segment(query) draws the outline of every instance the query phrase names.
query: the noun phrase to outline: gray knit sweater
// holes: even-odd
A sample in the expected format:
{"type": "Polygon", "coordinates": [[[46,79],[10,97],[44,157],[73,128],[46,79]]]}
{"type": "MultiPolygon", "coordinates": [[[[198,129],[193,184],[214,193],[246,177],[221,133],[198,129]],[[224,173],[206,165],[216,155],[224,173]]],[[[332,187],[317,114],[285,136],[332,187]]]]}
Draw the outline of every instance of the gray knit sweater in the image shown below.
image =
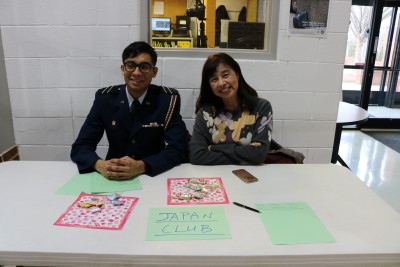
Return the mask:
{"type": "Polygon", "coordinates": [[[241,164],[249,164],[253,165],[263,163],[268,153],[272,136],[272,108],[270,102],[264,99],[258,98],[254,111],[250,113],[246,111],[228,112],[223,112],[213,117],[213,111],[212,107],[204,107],[199,110],[196,116],[192,137],[189,145],[190,151],[190,160],[191,164],[204,165],[241,164]]]}

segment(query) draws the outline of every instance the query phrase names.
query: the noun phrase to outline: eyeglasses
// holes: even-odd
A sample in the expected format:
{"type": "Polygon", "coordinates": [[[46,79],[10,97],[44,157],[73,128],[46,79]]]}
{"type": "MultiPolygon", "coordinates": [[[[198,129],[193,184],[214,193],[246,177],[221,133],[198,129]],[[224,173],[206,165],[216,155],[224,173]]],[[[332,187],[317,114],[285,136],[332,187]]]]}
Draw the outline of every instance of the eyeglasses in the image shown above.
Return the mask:
{"type": "Polygon", "coordinates": [[[133,62],[129,61],[124,63],[124,68],[125,66],[126,71],[132,72],[136,70],[137,67],[139,67],[139,69],[142,73],[146,73],[150,72],[150,70],[154,67],[149,63],[145,62],[138,64],[137,64],[133,62]]]}

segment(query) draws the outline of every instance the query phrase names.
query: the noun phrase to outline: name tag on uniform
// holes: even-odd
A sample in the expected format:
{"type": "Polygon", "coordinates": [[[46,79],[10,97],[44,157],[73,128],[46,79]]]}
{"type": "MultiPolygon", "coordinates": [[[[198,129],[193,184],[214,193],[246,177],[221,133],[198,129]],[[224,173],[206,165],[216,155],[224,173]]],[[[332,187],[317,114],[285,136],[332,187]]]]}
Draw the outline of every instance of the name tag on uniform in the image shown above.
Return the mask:
{"type": "Polygon", "coordinates": [[[163,124],[159,124],[156,122],[152,122],[146,125],[142,125],[142,127],[149,128],[162,127],[165,125],[163,124]]]}

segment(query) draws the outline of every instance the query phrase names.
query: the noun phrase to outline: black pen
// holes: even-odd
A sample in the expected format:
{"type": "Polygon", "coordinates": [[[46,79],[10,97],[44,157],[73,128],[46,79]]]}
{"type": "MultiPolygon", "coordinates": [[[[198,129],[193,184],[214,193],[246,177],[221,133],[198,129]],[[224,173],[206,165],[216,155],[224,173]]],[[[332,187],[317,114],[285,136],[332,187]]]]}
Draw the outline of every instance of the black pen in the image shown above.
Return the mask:
{"type": "Polygon", "coordinates": [[[259,210],[252,208],[236,202],[233,202],[233,204],[246,209],[259,213],[261,213],[259,210]]]}

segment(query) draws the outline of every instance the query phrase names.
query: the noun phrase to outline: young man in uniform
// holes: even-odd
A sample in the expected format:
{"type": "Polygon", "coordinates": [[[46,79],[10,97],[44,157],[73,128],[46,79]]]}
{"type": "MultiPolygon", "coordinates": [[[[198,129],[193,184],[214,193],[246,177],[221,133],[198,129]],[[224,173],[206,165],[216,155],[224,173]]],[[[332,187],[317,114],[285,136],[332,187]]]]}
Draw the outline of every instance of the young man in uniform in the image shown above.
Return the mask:
{"type": "Polygon", "coordinates": [[[188,162],[188,132],[180,114],[180,97],[177,90],[170,88],[151,84],[152,79],[157,75],[158,70],[156,66],[157,54],[151,46],[144,42],[134,42],[124,49],[122,56],[121,72],[125,80],[125,84],[107,87],[98,90],[92,107],[71,150],[71,158],[77,165],[80,173],[96,171],[109,179],[121,180],[130,178],[143,173],[152,176],[156,175],[184,162],[188,162]],[[106,159],[101,159],[96,152],[97,145],[103,136],[105,130],[107,136],[109,147],[106,159]]]}

